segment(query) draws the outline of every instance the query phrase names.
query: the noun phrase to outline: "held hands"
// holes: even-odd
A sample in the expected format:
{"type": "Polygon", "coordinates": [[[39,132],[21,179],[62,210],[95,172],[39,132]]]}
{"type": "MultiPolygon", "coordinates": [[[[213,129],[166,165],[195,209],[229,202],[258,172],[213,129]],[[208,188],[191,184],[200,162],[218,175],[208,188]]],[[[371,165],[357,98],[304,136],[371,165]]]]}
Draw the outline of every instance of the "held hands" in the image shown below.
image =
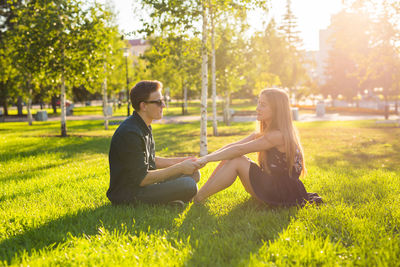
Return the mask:
{"type": "Polygon", "coordinates": [[[190,175],[197,171],[199,170],[197,169],[203,168],[208,162],[206,156],[205,156],[198,159],[195,157],[187,157],[186,159],[179,163],[181,165],[182,171],[183,174],[187,174],[190,175]]]}
{"type": "Polygon", "coordinates": [[[198,159],[197,160],[198,165],[199,163],[199,168],[202,168],[208,163],[207,156],[204,156],[202,157],[198,159]]]}
{"type": "Polygon", "coordinates": [[[191,175],[192,174],[197,170],[201,167],[200,166],[197,162],[197,159],[193,157],[190,157],[179,163],[181,168],[182,168],[182,173],[187,175],[191,175]]]}

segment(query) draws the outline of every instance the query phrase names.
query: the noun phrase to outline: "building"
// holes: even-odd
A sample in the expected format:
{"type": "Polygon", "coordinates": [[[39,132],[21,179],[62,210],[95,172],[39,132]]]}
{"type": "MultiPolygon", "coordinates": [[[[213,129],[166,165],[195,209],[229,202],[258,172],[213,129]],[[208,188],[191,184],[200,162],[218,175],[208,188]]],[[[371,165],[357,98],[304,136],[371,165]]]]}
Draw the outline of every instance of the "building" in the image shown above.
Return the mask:
{"type": "Polygon", "coordinates": [[[135,39],[131,40],[128,40],[128,41],[130,45],[130,52],[131,54],[136,56],[137,57],[143,55],[144,53],[150,46],[149,42],[145,40],[141,39],[135,39]]]}
{"type": "Polygon", "coordinates": [[[325,70],[328,58],[329,58],[329,51],[332,47],[330,38],[331,32],[331,31],[328,26],[328,28],[326,29],[321,29],[319,32],[319,50],[316,54],[316,74],[318,78],[318,82],[321,86],[322,85],[326,83],[327,78],[325,74],[325,70]]]}

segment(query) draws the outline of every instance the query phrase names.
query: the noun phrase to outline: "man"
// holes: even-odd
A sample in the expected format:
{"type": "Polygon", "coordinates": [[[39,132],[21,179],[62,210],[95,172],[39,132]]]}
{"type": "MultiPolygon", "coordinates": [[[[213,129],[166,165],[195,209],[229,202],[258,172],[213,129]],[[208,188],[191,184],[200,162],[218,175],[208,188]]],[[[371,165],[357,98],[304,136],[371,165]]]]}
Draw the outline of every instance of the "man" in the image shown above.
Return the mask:
{"type": "Polygon", "coordinates": [[[109,154],[110,176],[110,186],[107,192],[107,196],[113,204],[132,203],[139,201],[146,203],[170,203],[176,201],[189,201],[197,192],[197,183],[199,179],[198,165],[195,158],[190,157],[184,158],[163,158],[155,156],[155,145],[152,133],[151,124],[153,120],[157,120],[162,118],[165,105],[161,91],[163,85],[158,81],[141,81],[134,86],[130,92],[130,97],[132,105],[135,111],[117,128],[112,138],[109,154]]]}

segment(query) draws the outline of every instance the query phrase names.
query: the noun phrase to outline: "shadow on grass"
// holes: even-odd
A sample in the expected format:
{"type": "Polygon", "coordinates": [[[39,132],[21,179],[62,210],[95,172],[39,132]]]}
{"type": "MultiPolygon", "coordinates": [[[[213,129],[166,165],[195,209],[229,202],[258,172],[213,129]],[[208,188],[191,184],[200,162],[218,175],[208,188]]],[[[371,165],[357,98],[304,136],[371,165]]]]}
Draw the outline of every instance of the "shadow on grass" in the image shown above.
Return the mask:
{"type": "Polygon", "coordinates": [[[193,248],[193,254],[186,264],[189,266],[225,266],[246,265],[251,254],[257,252],[265,240],[272,240],[278,237],[280,233],[288,227],[291,218],[297,213],[297,209],[272,209],[258,204],[251,198],[234,207],[226,214],[221,216],[213,215],[210,211],[207,206],[193,206],[186,215],[185,220],[179,228],[180,236],[184,241],[190,235],[190,243],[193,248]],[[279,223],[275,223],[278,216],[279,218],[279,223]]]}
{"type": "Polygon", "coordinates": [[[50,156],[58,153],[62,159],[74,158],[78,153],[88,153],[93,154],[97,153],[104,154],[108,154],[110,141],[111,138],[107,137],[71,137],[67,138],[47,137],[32,144],[28,144],[22,145],[21,144],[11,145],[8,150],[2,153],[0,157],[0,162],[6,163],[14,159],[33,157],[46,154],[50,156]]]}
{"type": "Polygon", "coordinates": [[[369,126],[358,129],[348,129],[342,137],[338,140],[332,140],[332,143],[338,142],[340,149],[330,148],[328,155],[323,151],[319,152],[314,155],[315,165],[323,169],[341,168],[346,170],[346,172],[357,171],[357,169],[378,169],[383,168],[390,171],[399,170],[400,160],[400,155],[398,152],[400,148],[400,130],[395,131],[384,128],[376,128],[369,126]],[[360,129],[362,130],[360,135],[360,129]]]}
{"type": "Polygon", "coordinates": [[[356,149],[349,149],[341,151],[337,151],[334,155],[327,156],[317,155],[314,156],[315,165],[321,168],[326,170],[334,168],[341,168],[346,169],[346,172],[355,172],[360,169],[376,169],[383,168],[390,171],[394,171],[399,170],[400,158],[400,154],[398,153],[400,146],[394,143],[389,151],[384,153],[381,151],[378,153],[368,149],[370,146],[374,145],[373,143],[369,144],[363,143],[365,144],[361,144],[363,151],[356,149]],[[338,162],[340,163],[338,167],[338,162]]]}
{"type": "Polygon", "coordinates": [[[20,170],[16,173],[14,172],[9,175],[4,177],[0,179],[0,182],[4,185],[8,182],[12,181],[17,182],[19,181],[31,179],[36,177],[40,177],[41,174],[48,169],[60,167],[64,165],[66,165],[72,162],[72,160],[68,160],[70,161],[64,161],[61,163],[53,164],[49,164],[42,166],[41,166],[34,168],[30,168],[27,170],[22,171],[20,170]]]}
{"type": "Polygon", "coordinates": [[[99,233],[99,228],[103,227],[108,230],[125,230],[124,226],[130,226],[129,233],[135,235],[135,230],[147,231],[149,224],[152,230],[161,228],[165,225],[169,225],[177,215],[179,211],[170,207],[164,212],[160,211],[160,207],[150,207],[146,205],[130,206],[113,206],[110,204],[91,210],[84,210],[72,215],[68,215],[41,225],[37,228],[29,229],[20,234],[15,235],[7,239],[0,242],[0,262],[5,261],[10,264],[25,251],[30,255],[34,251],[38,251],[44,249],[52,249],[67,241],[69,235],[80,237],[95,235],[99,233]],[[157,222],[150,224],[146,221],[152,221],[151,216],[157,218],[157,222]],[[137,223],[133,225],[135,219],[137,223]]]}
{"type": "Polygon", "coordinates": [[[227,214],[223,216],[216,216],[211,214],[206,206],[190,206],[184,211],[176,207],[166,206],[155,206],[143,204],[120,206],[105,205],[92,210],[83,210],[72,215],[68,215],[44,224],[36,228],[28,229],[0,242],[0,261],[4,261],[8,264],[19,262],[18,258],[25,253],[29,255],[44,249],[51,250],[68,241],[70,235],[83,238],[101,234],[100,227],[104,228],[110,232],[116,232],[137,236],[143,233],[152,234],[167,233],[167,239],[174,243],[177,238],[189,242],[194,252],[187,264],[191,266],[222,265],[233,263],[247,262],[251,253],[256,253],[264,240],[270,240],[276,238],[289,225],[290,217],[296,213],[292,212],[278,223],[270,223],[279,211],[260,209],[250,200],[235,207],[227,214]],[[184,220],[180,225],[176,225],[176,219],[184,215],[184,220]]]}
{"type": "MultiPolygon", "coordinates": [[[[88,175],[86,176],[77,176],[73,178],[68,178],[68,180],[62,179],[56,183],[52,183],[51,186],[45,183],[38,185],[32,190],[25,190],[21,192],[9,194],[3,193],[4,195],[0,196],[0,202],[2,201],[13,200],[19,198],[19,197],[28,198],[36,194],[42,194],[46,191],[51,190],[54,188],[60,188],[64,186],[69,183],[81,182],[81,181],[86,179],[92,177],[92,175],[88,175]]],[[[14,176],[7,177],[0,180],[5,187],[7,181],[18,181],[24,179],[30,179],[34,178],[41,179],[42,177],[40,174],[45,170],[43,169],[37,173],[31,174],[27,173],[27,174],[14,178],[14,176]]],[[[57,167],[68,164],[67,162],[62,164],[56,164],[57,167]]],[[[52,167],[47,167],[50,168],[52,167]]]]}

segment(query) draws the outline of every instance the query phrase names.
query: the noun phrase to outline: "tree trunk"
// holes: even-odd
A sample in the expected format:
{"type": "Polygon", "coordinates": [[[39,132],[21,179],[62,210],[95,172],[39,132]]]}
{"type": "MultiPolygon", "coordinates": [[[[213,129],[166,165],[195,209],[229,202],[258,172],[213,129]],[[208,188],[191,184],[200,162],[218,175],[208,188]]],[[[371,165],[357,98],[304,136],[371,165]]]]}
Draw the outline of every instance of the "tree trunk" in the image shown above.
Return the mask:
{"type": "Polygon", "coordinates": [[[51,99],[51,105],[53,110],[53,114],[57,114],[57,98],[54,94],[51,99]]]}
{"type": "Polygon", "coordinates": [[[389,116],[389,110],[388,101],[387,97],[388,98],[386,94],[385,95],[385,101],[384,114],[385,120],[388,120],[389,116]]]}
{"type": "Polygon", "coordinates": [[[184,93],[183,102],[184,114],[187,114],[188,113],[187,109],[188,105],[188,99],[187,94],[188,92],[187,87],[185,82],[184,87],[184,93]]]}
{"type": "Polygon", "coordinates": [[[6,94],[4,97],[5,98],[0,99],[0,104],[3,108],[3,116],[8,116],[8,98],[6,94]]]}
{"type": "Polygon", "coordinates": [[[127,117],[131,116],[130,115],[130,96],[129,85],[129,81],[128,64],[128,56],[125,57],[126,73],[126,80],[127,96],[127,117]]]}
{"type": "Polygon", "coordinates": [[[31,109],[32,101],[31,94],[31,90],[30,90],[27,106],[27,113],[28,123],[31,127],[33,121],[31,109]]]}
{"type": "Polygon", "coordinates": [[[113,111],[116,112],[117,108],[117,100],[115,94],[116,93],[112,93],[112,99],[113,111]]]}
{"type": "Polygon", "coordinates": [[[214,18],[214,14],[212,8],[211,10],[212,14],[211,15],[211,33],[212,53],[212,62],[211,66],[212,84],[212,101],[213,121],[213,134],[214,136],[218,136],[217,122],[217,114],[216,93],[216,68],[215,47],[215,39],[214,18]]]}
{"type": "Polygon", "coordinates": [[[106,63],[104,63],[104,76],[105,74],[103,85],[103,108],[104,120],[104,124],[105,130],[108,130],[108,123],[109,125],[108,118],[108,107],[107,90],[107,86],[106,69],[106,63]]]}
{"type": "Polygon", "coordinates": [[[183,88],[182,95],[182,115],[188,114],[187,113],[187,88],[186,83],[183,79],[182,84],[182,90],[183,88]]]}
{"type": "Polygon", "coordinates": [[[18,96],[17,100],[17,104],[18,116],[23,116],[23,110],[22,101],[22,97],[20,96],[18,96]]]}
{"type": "Polygon", "coordinates": [[[31,80],[31,75],[29,75],[27,83],[28,93],[27,113],[28,123],[31,127],[33,121],[31,109],[32,103],[32,97],[31,80]]]}
{"type": "Polygon", "coordinates": [[[230,104],[230,96],[229,92],[226,92],[225,106],[224,109],[224,123],[229,126],[230,126],[231,119],[230,104]]]}
{"type": "Polygon", "coordinates": [[[3,104],[3,108],[4,114],[2,115],[7,116],[8,116],[8,110],[7,101],[5,100],[3,104]]]}
{"type": "MultiPolygon", "coordinates": [[[[399,95],[398,95],[397,96],[395,102],[395,111],[396,115],[399,115],[398,108],[398,99],[399,95]]],[[[399,94],[400,92],[400,86],[398,83],[396,87],[398,89],[396,90],[398,94],[399,94]]]]}
{"type": "Polygon", "coordinates": [[[61,135],[62,137],[66,137],[67,135],[66,120],[66,116],[65,99],[65,84],[64,75],[64,71],[62,71],[61,76],[61,89],[60,100],[61,118],[61,135]]]}
{"type": "Polygon", "coordinates": [[[207,96],[208,82],[207,63],[208,65],[207,58],[207,15],[206,6],[203,0],[202,7],[202,17],[203,21],[202,30],[202,76],[201,105],[200,138],[200,156],[206,156],[208,151],[207,146],[207,96]]]}

